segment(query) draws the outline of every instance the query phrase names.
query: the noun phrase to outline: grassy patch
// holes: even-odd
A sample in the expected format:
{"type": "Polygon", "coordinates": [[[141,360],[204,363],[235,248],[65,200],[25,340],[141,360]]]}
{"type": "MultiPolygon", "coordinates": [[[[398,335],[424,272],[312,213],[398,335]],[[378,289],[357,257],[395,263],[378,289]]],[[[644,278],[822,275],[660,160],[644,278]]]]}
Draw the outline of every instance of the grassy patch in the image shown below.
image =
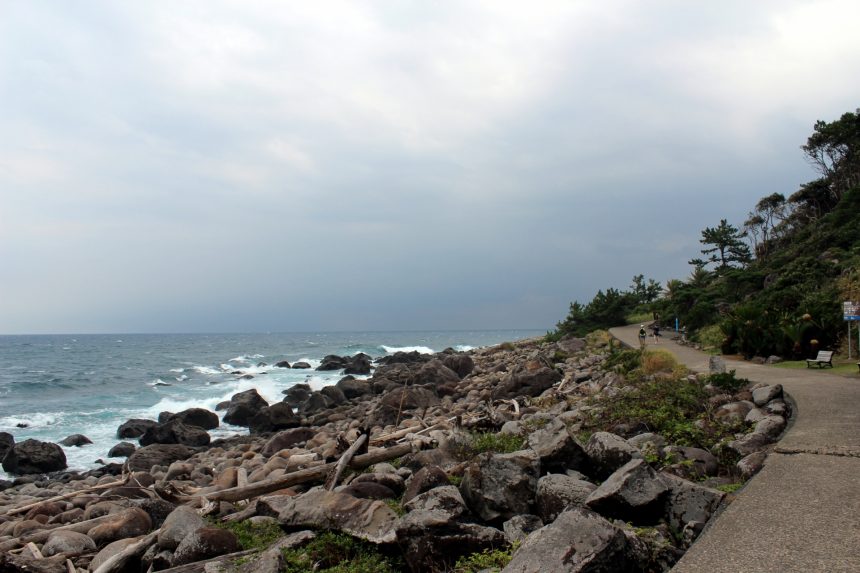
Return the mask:
{"type": "Polygon", "coordinates": [[[600,402],[601,409],[590,420],[591,428],[609,430],[618,424],[642,424],[650,431],[662,435],[671,444],[699,447],[709,450],[737,428],[714,424],[705,424],[703,428],[695,424],[698,420],[707,418],[707,394],[702,385],[679,378],[662,378],[658,380],[635,376],[629,385],[629,391],[600,402]]]}
{"type": "Polygon", "coordinates": [[[729,484],[719,485],[716,489],[725,493],[730,493],[728,494],[734,493],[741,489],[745,484],[743,483],[733,483],[729,484]]]}
{"type": "Polygon", "coordinates": [[[247,520],[239,522],[215,522],[215,525],[220,528],[229,530],[235,534],[243,550],[260,549],[266,548],[279,538],[283,536],[284,532],[277,523],[255,524],[247,520]]]}
{"type": "Polygon", "coordinates": [[[860,376],[860,370],[857,365],[858,360],[849,361],[840,361],[834,360],[834,364],[833,368],[820,368],[816,366],[808,368],[805,360],[793,361],[786,361],[771,365],[776,368],[790,369],[807,370],[811,372],[828,372],[841,375],[851,375],[860,376]]]}
{"type": "Polygon", "coordinates": [[[676,373],[681,374],[681,367],[674,356],[669,351],[661,349],[651,349],[643,352],[641,356],[641,367],[644,374],[669,373],[676,373]]]}
{"type": "Polygon", "coordinates": [[[518,435],[487,432],[470,432],[470,438],[467,443],[460,444],[454,453],[458,457],[464,460],[485,452],[502,453],[510,453],[522,449],[526,441],[524,437],[518,435]]]}
{"type": "Polygon", "coordinates": [[[283,550],[284,562],[283,573],[305,573],[311,571],[322,573],[396,573],[403,569],[403,565],[393,558],[380,553],[375,546],[347,535],[328,532],[323,532],[306,545],[299,548],[283,550]]]}
{"type": "Polygon", "coordinates": [[[400,499],[387,499],[383,501],[396,515],[401,516],[405,515],[407,513],[403,507],[400,499]]]}
{"type": "Polygon", "coordinates": [[[462,557],[456,562],[453,573],[477,573],[483,571],[487,571],[498,572],[508,565],[518,544],[515,544],[509,548],[504,550],[499,549],[491,550],[485,550],[481,552],[462,557]]]}

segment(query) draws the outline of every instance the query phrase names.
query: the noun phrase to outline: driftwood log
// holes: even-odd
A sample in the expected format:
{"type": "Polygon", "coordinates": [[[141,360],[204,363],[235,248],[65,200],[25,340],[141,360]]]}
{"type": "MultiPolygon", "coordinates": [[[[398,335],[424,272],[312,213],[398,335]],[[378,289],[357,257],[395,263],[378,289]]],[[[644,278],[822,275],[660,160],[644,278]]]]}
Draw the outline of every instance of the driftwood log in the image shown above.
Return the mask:
{"type": "Polygon", "coordinates": [[[124,571],[127,561],[133,557],[141,555],[156,541],[161,528],[158,528],[116,554],[112,556],[102,563],[93,573],[116,573],[124,571]]]}
{"type": "Polygon", "coordinates": [[[6,515],[13,515],[25,512],[42,504],[64,500],[84,494],[125,485],[129,480],[127,476],[126,478],[104,484],[98,485],[57,496],[41,500],[18,507],[7,511],[6,515]]]}
{"type": "MultiPolygon", "coordinates": [[[[293,472],[273,480],[269,480],[252,484],[242,487],[235,487],[200,495],[186,497],[183,501],[189,501],[196,498],[204,497],[209,501],[236,501],[254,498],[277,490],[312,481],[324,479],[336,467],[337,461],[322,465],[293,472]]],[[[422,448],[422,444],[416,442],[400,444],[387,448],[375,450],[352,458],[347,467],[355,469],[360,469],[377,463],[394,459],[422,448]]]]}
{"type": "Polygon", "coordinates": [[[355,442],[346,450],[337,463],[332,473],[326,481],[325,488],[330,491],[335,488],[343,472],[352,460],[355,454],[359,449],[367,440],[367,434],[363,434],[357,438],[355,442]]]}

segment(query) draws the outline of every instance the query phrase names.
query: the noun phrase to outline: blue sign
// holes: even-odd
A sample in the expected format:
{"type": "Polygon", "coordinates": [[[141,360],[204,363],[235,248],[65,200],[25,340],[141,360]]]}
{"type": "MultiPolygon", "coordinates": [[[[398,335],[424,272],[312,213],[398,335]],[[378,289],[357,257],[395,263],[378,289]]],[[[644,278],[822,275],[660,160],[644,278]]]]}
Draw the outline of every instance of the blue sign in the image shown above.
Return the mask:
{"type": "Polygon", "coordinates": [[[843,304],[843,321],[851,321],[860,320],[860,303],[856,302],[849,301],[845,301],[843,304]]]}

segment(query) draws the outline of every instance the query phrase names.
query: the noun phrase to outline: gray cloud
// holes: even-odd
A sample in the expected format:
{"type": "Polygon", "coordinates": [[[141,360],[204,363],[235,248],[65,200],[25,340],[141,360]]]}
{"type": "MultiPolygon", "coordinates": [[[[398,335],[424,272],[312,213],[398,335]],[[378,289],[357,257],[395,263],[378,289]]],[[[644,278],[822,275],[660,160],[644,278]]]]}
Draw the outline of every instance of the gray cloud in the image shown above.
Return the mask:
{"type": "Polygon", "coordinates": [[[759,197],[777,191],[787,193],[814,176],[798,151],[816,119],[832,119],[855,107],[860,80],[849,72],[860,53],[860,40],[851,28],[860,11],[853,2],[726,2],[711,6],[680,2],[610,4],[542,2],[526,7],[514,2],[365,3],[187,2],[176,4],[36,1],[4,5],[0,28],[0,324],[1,332],[186,331],[552,327],[573,299],[588,300],[599,287],[625,287],[638,272],[662,281],[689,273],[686,260],[697,254],[699,231],[725,217],[738,224],[759,197]]]}

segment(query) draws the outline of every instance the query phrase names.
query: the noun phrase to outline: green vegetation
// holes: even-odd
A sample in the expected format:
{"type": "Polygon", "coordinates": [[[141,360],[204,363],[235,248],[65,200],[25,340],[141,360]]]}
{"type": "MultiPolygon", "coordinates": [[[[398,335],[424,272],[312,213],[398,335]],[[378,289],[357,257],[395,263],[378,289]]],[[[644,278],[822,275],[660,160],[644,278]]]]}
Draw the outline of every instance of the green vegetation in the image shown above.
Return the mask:
{"type": "Polygon", "coordinates": [[[491,550],[489,549],[479,553],[475,553],[461,558],[456,562],[453,573],[475,573],[486,571],[498,572],[508,565],[512,558],[512,554],[519,545],[515,544],[505,550],[497,549],[491,550]]]}
{"type": "Polygon", "coordinates": [[[279,538],[285,534],[278,523],[271,523],[255,524],[247,520],[238,522],[214,522],[216,527],[229,530],[235,534],[243,550],[260,549],[266,548],[279,538]]]}
{"type": "Polygon", "coordinates": [[[742,488],[746,484],[742,483],[730,483],[732,484],[719,485],[716,489],[725,493],[734,493],[742,488]]]}
{"type": "Polygon", "coordinates": [[[729,354],[741,354],[746,357],[775,355],[796,359],[814,356],[821,349],[838,350],[845,334],[841,313],[841,301],[860,300],[860,108],[831,122],[819,121],[802,149],[808,162],[818,171],[820,178],[803,184],[787,197],[780,192],[761,197],[740,227],[725,219],[701,232],[701,257],[690,260],[693,270],[686,279],[670,279],[663,288],[638,274],[628,292],[611,288],[599,291],[589,303],[572,302],[568,315],[548,338],[570,334],[581,336],[593,329],[627,324],[630,317],[642,317],[656,311],[666,322],[676,319],[687,328],[689,339],[729,354]]]}
{"type": "Polygon", "coordinates": [[[398,516],[402,516],[406,514],[406,510],[404,509],[400,499],[386,499],[384,501],[389,508],[398,516]]]}
{"type": "MultiPolygon", "coordinates": [[[[587,429],[610,431],[618,425],[644,426],[649,431],[662,435],[669,443],[706,449],[721,457],[719,445],[724,439],[733,437],[733,432],[745,429],[740,425],[726,425],[712,421],[707,406],[708,395],[701,383],[688,381],[679,368],[673,357],[667,351],[649,351],[627,350],[613,354],[608,361],[614,361],[626,374],[629,385],[627,390],[614,395],[609,399],[594,398],[594,405],[599,406],[592,413],[587,429]]],[[[733,373],[722,376],[719,381],[728,385],[749,382],[735,377],[733,373]]]]}
{"type": "Polygon", "coordinates": [[[729,393],[733,394],[750,384],[750,380],[743,378],[737,378],[735,369],[724,373],[715,373],[710,375],[707,380],[710,384],[729,393]]]}
{"type": "Polygon", "coordinates": [[[284,562],[283,573],[305,573],[311,571],[322,573],[395,573],[404,569],[398,559],[380,553],[376,546],[345,534],[322,532],[308,544],[301,547],[283,550],[284,562]]]}
{"type": "Polygon", "coordinates": [[[525,443],[525,438],[514,434],[506,434],[487,432],[476,432],[471,434],[471,440],[468,447],[472,456],[487,452],[502,453],[509,453],[522,449],[525,443]]]}
{"type": "Polygon", "coordinates": [[[833,361],[833,368],[820,369],[817,367],[808,368],[806,360],[790,361],[785,361],[772,365],[777,368],[790,369],[796,369],[807,370],[811,373],[822,371],[820,372],[834,373],[843,375],[860,376],[860,370],[857,365],[857,359],[849,361],[833,361]]]}

